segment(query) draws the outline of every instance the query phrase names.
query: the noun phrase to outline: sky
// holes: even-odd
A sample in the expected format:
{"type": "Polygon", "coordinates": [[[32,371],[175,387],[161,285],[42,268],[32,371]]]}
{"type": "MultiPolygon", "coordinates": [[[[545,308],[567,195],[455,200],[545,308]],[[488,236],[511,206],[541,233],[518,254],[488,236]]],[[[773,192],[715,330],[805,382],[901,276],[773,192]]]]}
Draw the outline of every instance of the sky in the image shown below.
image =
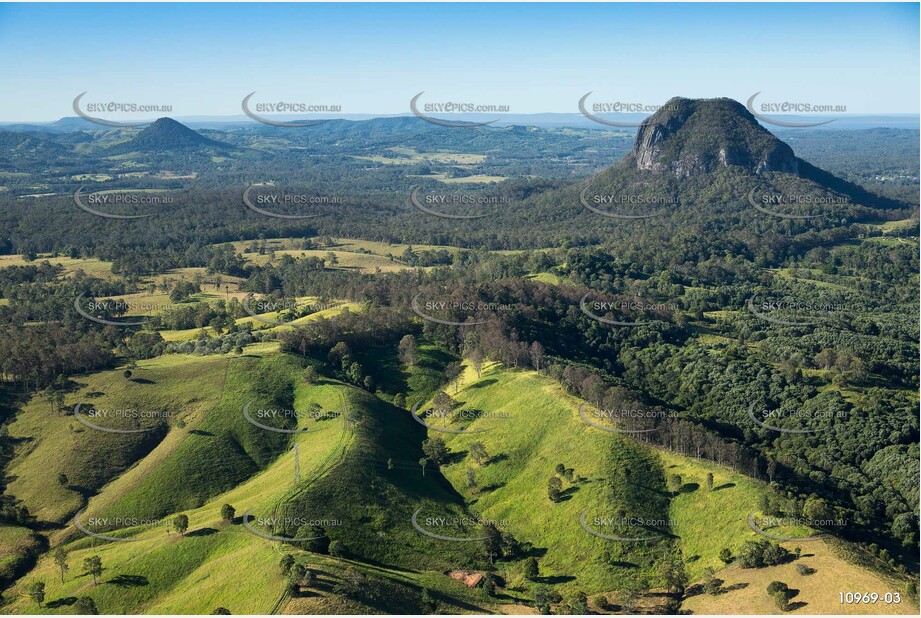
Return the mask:
{"type": "MultiPolygon", "coordinates": [[[[48,121],[71,115],[73,98],[86,90],[85,101],[170,105],[172,117],[240,115],[242,97],[256,90],[253,102],[279,101],[340,106],[343,113],[399,114],[409,112],[409,99],[425,90],[423,101],[507,105],[511,113],[576,112],[578,99],[591,90],[591,101],[660,104],[673,96],[698,97],[726,96],[743,101],[760,90],[758,101],[845,105],[848,113],[919,113],[919,4],[331,4],[104,4],[0,4],[0,93],[0,121],[48,121]]],[[[112,119],[150,118],[150,114],[109,114],[112,119]]]]}

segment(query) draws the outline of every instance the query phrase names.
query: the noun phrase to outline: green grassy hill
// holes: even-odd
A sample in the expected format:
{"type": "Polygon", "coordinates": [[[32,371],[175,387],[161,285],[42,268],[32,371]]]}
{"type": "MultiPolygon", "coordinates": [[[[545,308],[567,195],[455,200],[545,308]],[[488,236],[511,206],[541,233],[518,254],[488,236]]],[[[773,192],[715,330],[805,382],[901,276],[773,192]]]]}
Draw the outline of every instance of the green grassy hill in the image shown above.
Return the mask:
{"type": "MultiPolygon", "coordinates": [[[[668,517],[661,466],[651,452],[625,436],[592,428],[579,418],[580,401],[565,394],[557,383],[532,371],[513,371],[493,363],[485,368],[479,380],[468,368],[462,389],[454,397],[464,410],[481,410],[489,414],[465,424],[446,424],[451,429],[484,430],[480,433],[452,434],[429,430],[429,435],[444,437],[451,451],[460,455],[443,470],[447,478],[460,489],[478,515],[494,521],[520,541],[532,544],[540,565],[540,582],[560,584],[563,591],[579,590],[592,594],[621,588],[627,580],[643,577],[655,578],[656,560],[668,542],[666,534],[661,542],[616,542],[592,535],[581,526],[580,517],[584,511],[590,528],[595,518],[613,518],[621,507],[628,517],[666,521],[668,517]],[[563,481],[563,498],[555,503],[548,498],[548,482],[560,463],[573,470],[575,482],[563,481]],[[480,466],[467,456],[473,442],[483,443],[490,458],[480,466]],[[472,467],[477,487],[468,487],[467,472],[472,467]]],[[[521,562],[507,564],[509,585],[515,589],[529,590],[531,585],[523,579],[521,562]]],[[[647,533],[620,529],[616,532],[632,539],[647,533]]],[[[596,531],[614,536],[614,530],[604,524],[596,531]]]]}
{"type": "Polygon", "coordinates": [[[44,540],[28,528],[0,523],[0,586],[6,586],[25,570],[28,569],[44,548],[45,544],[44,540]]]}
{"type": "Polygon", "coordinates": [[[176,423],[182,422],[191,425],[204,416],[220,398],[228,360],[224,357],[200,357],[171,355],[140,362],[131,379],[126,379],[120,370],[101,372],[75,379],[76,387],[66,395],[64,409],[57,414],[44,397],[34,397],[17,415],[10,427],[10,434],[16,445],[16,454],[8,468],[10,480],[8,491],[40,521],[63,523],[81,507],[87,498],[151,453],[170,450],[178,445],[176,423]],[[93,407],[99,411],[135,410],[143,417],[147,413],[166,414],[159,417],[139,418],[137,423],[124,416],[112,416],[92,421],[100,426],[119,429],[151,429],[144,433],[118,434],[96,430],[81,423],[71,414],[76,403],[84,403],[81,409],[85,414],[93,407]],[[66,485],[58,478],[61,473],[67,477],[66,485]]]}
{"type": "MultiPolygon", "coordinates": [[[[289,434],[264,430],[247,421],[242,412],[248,403],[254,412],[259,409],[293,410],[295,384],[301,368],[290,356],[274,355],[263,358],[247,356],[232,359],[229,363],[220,402],[182,429],[182,442],[104,512],[106,516],[156,518],[203,505],[209,499],[232,488],[266,467],[288,448],[289,434]]],[[[293,418],[264,422],[288,429],[294,426],[293,418]]]]}
{"type": "MultiPolygon", "coordinates": [[[[760,569],[740,569],[734,564],[728,567],[718,556],[727,547],[735,557],[746,541],[765,540],[748,526],[747,515],[758,512],[763,496],[775,494],[768,484],[717,464],[646,446],[639,439],[591,428],[578,417],[579,400],[565,394],[555,382],[532,371],[515,370],[488,364],[479,378],[468,368],[457,394],[447,388],[461,409],[489,412],[473,421],[448,420],[447,429],[485,430],[479,433],[453,434],[429,430],[430,436],[442,436],[456,456],[444,469],[445,476],[462,492],[473,510],[487,519],[506,522],[503,530],[534,545],[539,556],[540,576],[534,583],[524,579],[521,562],[499,563],[512,592],[527,596],[535,583],[552,583],[565,596],[579,590],[616,604],[629,581],[639,580],[652,589],[646,601],[654,605],[663,585],[661,558],[670,552],[680,552],[690,581],[699,583],[710,569],[740,585],[716,596],[700,595],[698,585],[688,603],[695,613],[725,613],[731,610],[720,600],[725,593],[743,599],[743,579],[763,580],[768,572],[795,573],[796,563],[813,561],[884,589],[903,590],[907,582],[880,563],[857,562],[849,544],[837,540],[833,552],[828,540],[781,543],[791,551],[801,544],[804,556],[790,564],[760,569]],[[586,535],[577,518],[587,508],[589,524],[596,513],[607,517],[619,511],[633,517],[667,523],[666,527],[652,526],[647,530],[662,534],[662,541],[630,544],[586,535]],[[558,462],[574,470],[575,483],[564,482],[564,501],[552,504],[547,495],[547,482],[558,462]],[[469,457],[471,443],[483,443],[490,459],[481,466],[469,457]],[[680,475],[681,487],[673,494],[665,489],[664,478],[680,475]],[[468,468],[473,470],[476,488],[469,485],[468,468]],[[707,488],[707,474],[713,474],[713,490],[707,488]]],[[[817,532],[800,526],[768,530],[776,534],[807,537],[817,532]]],[[[821,612],[831,612],[835,605],[828,599],[821,604],[821,612]]],[[[428,418],[430,425],[440,426],[441,420],[428,418]]]]}
{"type": "MultiPolygon", "coordinates": [[[[103,488],[80,519],[85,527],[96,517],[160,517],[159,521],[109,532],[131,542],[112,542],[84,536],[72,526],[53,536],[70,554],[64,584],[50,554],[6,592],[11,612],[37,612],[37,603],[19,593],[31,582],[44,581],[48,595],[43,612],[66,613],[79,596],[90,595],[105,613],[208,613],[220,605],[238,613],[269,613],[314,596],[288,598],[278,562],[283,553],[292,553],[305,564],[324,563],[328,582],[343,578],[343,564],[297,546],[258,537],[241,524],[241,515],[278,516],[283,523],[298,518],[333,520],[327,528],[330,538],[343,541],[350,557],[363,559],[359,570],[374,581],[375,595],[357,603],[382,608],[402,598],[422,602],[421,588],[430,589],[443,605],[461,611],[481,610],[480,595],[442,573],[449,568],[470,566],[482,559],[477,544],[446,544],[416,532],[410,520],[417,507],[442,515],[468,515],[460,499],[433,468],[423,477],[419,461],[424,430],[404,412],[359,389],[326,379],[309,386],[300,379],[299,364],[292,357],[277,354],[264,358],[237,358],[230,364],[224,396],[209,413],[192,420],[181,432],[185,440],[148,467],[144,460],[136,466],[145,472],[127,484],[121,477],[103,488]],[[242,415],[242,403],[255,394],[271,404],[286,398],[288,408],[324,412],[325,420],[298,416],[299,435],[257,430],[268,437],[252,433],[242,415]],[[229,468],[228,472],[246,475],[229,483],[220,462],[235,464],[234,449],[251,453],[252,467],[229,468]],[[99,555],[105,568],[97,586],[82,567],[84,558],[99,555]],[[183,538],[170,523],[179,510],[189,517],[189,528],[183,538]],[[233,524],[221,521],[220,508],[227,502],[238,510],[233,524]],[[276,434],[285,445],[275,453],[250,447],[271,445],[276,434]],[[297,444],[302,478],[295,484],[293,443],[297,444]],[[178,471],[190,473],[196,482],[179,482],[178,471]],[[257,470],[257,456],[265,456],[266,464],[257,470]],[[373,566],[378,562],[396,566],[373,566]]],[[[345,600],[329,586],[325,599],[330,611],[345,600]]],[[[262,532],[295,536],[299,532],[282,524],[262,532]]]]}
{"type": "MultiPolygon", "coordinates": [[[[479,377],[468,367],[457,391],[448,389],[460,410],[480,411],[473,415],[454,414],[443,426],[477,433],[446,433],[423,427],[405,411],[363,390],[324,377],[309,385],[302,380],[301,361],[264,342],[250,347],[242,358],[166,356],[142,363],[136,375],[159,376],[168,369],[185,378],[185,401],[220,388],[220,398],[204,399],[145,456],[90,497],[83,524],[95,517],[148,517],[155,521],[109,532],[130,542],[108,541],[85,536],[71,525],[50,535],[52,545],[65,547],[69,568],[63,578],[49,551],[5,592],[5,613],[67,613],[80,596],[91,596],[103,613],[210,613],[219,606],[237,613],[460,613],[519,612],[533,604],[535,585],[548,585],[568,599],[578,590],[590,595],[594,609],[610,612],[633,586],[651,590],[640,602],[650,608],[663,602],[662,558],[681,553],[692,584],[683,608],[699,613],[727,613],[729,600],[770,611],[771,598],[761,588],[775,578],[798,588],[804,611],[827,612],[834,606],[819,578],[796,574],[798,563],[871,587],[883,592],[906,583],[854,562],[841,542],[803,541],[803,556],[790,564],[760,569],[725,567],[718,554],[725,546],[735,555],[745,541],[758,539],[745,520],[771,489],[764,483],[711,463],[654,449],[634,438],[589,426],[579,416],[580,400],[566,394],[557,383],[538,373],[488,363],[479,377]],[[446,536],[476,538],[488,520],[521,544],[516,556],[490,564],[482,541],[446,541],[421,533],[411,523],[416,512],[422,529],[446,536]],[[288,434],[260,429],[243,418],[242,407],[254,398],[258,406],[298,411],[297,417],[264,421],[277,428],[308,431],[288,434]],[[293,538],[310,537],[313,523],[322,524],[327,539],[342,542],[343,556],[329,557],[308,541],[279,542],[251,532],[241,521],[245,512],[258,533],[293,538]],[[278,563],[288,553],[316,575],[316,586],[292,597],[278,563]],[[503,586],[496,598],[449,577],[449,570],[495,571],[503,586]],[[425,437],[443,437],[450,452],[442,468],[419,465],[425,437]],[[35,580],[46,583],[46,604],[41,608],[22,591],[35,580]],[[588,527],[608,536],[657,536],[651,541],[625,542],[593,536],[581,523],[582,514],[588,527]],[[87,557],[99,555],[104,568],[96,586],[83,564],[87,557]],[[721,595],[704,594],[700,585],[711,568],[721,583],[721,595]],[[555,503],[547,496],[550,477],[561,478],[562,494],[555,503]],[[528,580],[523,569],[526,557],[538,558],[540,574],[528,580]],[[184,537],[176,531],[172,519],[183,512],[190,522],[184,537]],[[643,525],[609,525],[608,519],[624,516],[643,519],[643,525]],[[488,456],[478,463],[469,455],[474,441],[483,444],[488,456]],[[682,487],[673,495],[664,485],[671,475],[681,475],[682,487]],[[224,503],[236,508],[236,519],[226,523],[220,515],[224,503]],[[438,518],[467,518],[454,528],[438,522],[438,518]],[[707,488],[707,473],[714,474],[713,490],[707,488]]],[[[0,540],[6,567],[15,569],[29,559],[21,532],[4,527],[0,540]]],[[[85,389],[105,387],[121,396],[138,386],[114,371],[87,376],[85,389]]],[[[445,358],[428,349],[421,354],[432,366],[405,374],[425,385],[415,396],[432,395],[431,382],[445,358]]],[[[362,358],[372,372],[390,357],[383,351],[366,350],[362,358]]],[[[65,492],[48,493],[57,512],[66,512],[65,492]]],[[[38,401],[13,426],[44,412],[38,401]]],[[[38,466],[25,453],[18,453],[20,470],[38,466]]],[[[84,448],[95,449],[95,432],[80,435],[84,448]]]]}
{"type": "MultiPolygon", "coordinates": [[[[348,411],[356,420],[349,424],[352,437],[350,448],[342,460],[329,473],[302,487],[286,503],[282,511],[286,517],[337,521],[337,525],[328,529],[329,538],[343,542],[349,556],[363,561],[412,568],[430,569],[469,568],[486,561],[477,542],[454,543],[442,541],[421,534],[412,525],[412,515],[421,509],[420,517],[469,517],[462,499],[432,466],[424,473],[419,461],[423,456],[421,445],[425,435],[424,428],[411,420],[408,413],[358,389],[348,388],[344,394],[348,411]]],[[[475,532],[459,531],[441,533],[450,536],[472,536],[475,532]]]]}

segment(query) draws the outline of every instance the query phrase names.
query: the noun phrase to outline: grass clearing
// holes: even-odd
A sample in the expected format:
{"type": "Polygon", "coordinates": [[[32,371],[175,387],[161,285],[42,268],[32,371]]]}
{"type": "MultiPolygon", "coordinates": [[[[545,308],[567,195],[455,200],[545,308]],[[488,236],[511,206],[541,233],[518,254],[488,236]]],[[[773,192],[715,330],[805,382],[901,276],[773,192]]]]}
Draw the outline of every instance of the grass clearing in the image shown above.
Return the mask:
{"type": "Polygon", "coordinates": [[[872,571],[856,566],[846,559],[843,552],[834,541],[817,540],[806,543],[780,543],[790,551],[800,544],[803,551],[801,559],[782,565],[753,569],[744,569],[734,564],[716,573],[716,577],[723,581],[721,588],[729,590],[717,595],[701,594],[686,599],[681,608],[696,614],[738,614],[741,607],[746,614],[775,614],[782,613],[816,615],[918,614],[918,605],[904,593],[904,582],[891,581],[872,571]],[[839,592],[901,592],[902,603],[898,604],[860,604],[844,605],[840,603],[839,592]],[[774,580],[783,582],[799,592],[792,600],[794,608],[785,612],[780,612],[766,588],[774,580]],[[798,564],[804,564],[816,570],[813,575],[800,575],[796,570],[798,564]]]}
{"type": "MultiPolygon", "coordinates": [[[[629,465],[644,473],[648,468],[643,447],[622,436],[590,427],[579,418],[579,400],[566,394],[556,382],[533,371],[515,371],[489,363],[478,379],[472,368],[466,370],[460,392],[447,391],[467,410],[482,410],[488,413],[462,426],[465,430],[488,429],[480,433],[448,434],[429,429],[429,435],[441,437],[458,456],[443,472],[481,517],[501,523],[500,529],[539,548],[541,580],[556,583],[563,594],[579,590],[592,594],[617,588],[627,579],[649,572],[661,550],[657,543],[619,543],[594,536],[580,526],[580,516],[585,510],[589,519],[614,516],[604,481],[613,477],[615,467],[629,465]],[[564,498],[555,504],[548,499],[547,484],[559,462],[574,470],[574,478],[583,477],[583,481],[564,482],[564,498]],[[472,442],[481,442],[492,459],[483,465],[471,464],[466,457],[472,442]],[[478,488],[468,488],[466,477],[468,467],[473,467],[478,488]]],[[[626,506],[636,516],[651,515],[655,502],[640,485],[627,490],[639,489],[626,506]]],[[[507,563],[509,586],[529,595],[532,585],[523,578],[522,563],[507,563]]],[[[448,423],[447,428],[458,429],[463,425],[448,423]]]]}
{"type": "Polygon", "coordinates": [[[466,177],[444,178],[439,179],[439,181],[445,184],[487,184],[498,183],[508,179],[508,177],[489,175],[471,175],[466,177]]]}
{"type": "Polygon", "coordinates": [[[181,419],[189,422],[218,401],[226,367],[225,358],[170,355],[139,362],[132,378],[127,380],[120,369],[101,372],[75,379],[77,387],[66,395],[65,406],[61,414],[55,414],[43,396],[35,396],[23,407],[10,427],[10,434],[17,442],[16,453],[8,468],[11,480],[7,491],[28,508],[30,513],[41,521],[63,522],[83,505],[86,495],[90,495],[156,448],[169,433],[171,424],[181,419]],[[105,419],[93,420],[100,425],[123,429],[152,429],[146,433],[120,434],[104,432],[85,426],[73,417],[72,411],[77,402],[113,414],[105,419]],[[117,410],[167,414],[169,418],[143,418],[136,423],[126,415],[115,416],[117,410]],[[68,476],[66,487],[59,482],[59,473],[68,476]]]}

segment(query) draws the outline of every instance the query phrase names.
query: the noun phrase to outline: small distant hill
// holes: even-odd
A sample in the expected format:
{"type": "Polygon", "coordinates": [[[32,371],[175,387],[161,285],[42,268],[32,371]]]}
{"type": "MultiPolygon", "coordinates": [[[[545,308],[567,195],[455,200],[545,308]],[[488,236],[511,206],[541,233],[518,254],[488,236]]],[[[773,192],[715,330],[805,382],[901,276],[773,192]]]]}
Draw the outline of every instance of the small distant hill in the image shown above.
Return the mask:
{"type": "Polygon", "coordinates": [[[31,123],[16,123],[0,125],[0,130],[13,131],[32,131],[46,133],[65,133],[83,131],[96,131],[105,130],[109,128],[78,117],[65,117],[53,122],[31,123]]]}
{"type": "Polygon", "coordinates": [[[176,121],[169,118],[160,118],[140,132],[137,136],[130,140],[111,147],[107,152],[115,154],[126,152],[164,152],[208,149],[231,150],[236,149],[232,145],[210,139],[176,121]]]}

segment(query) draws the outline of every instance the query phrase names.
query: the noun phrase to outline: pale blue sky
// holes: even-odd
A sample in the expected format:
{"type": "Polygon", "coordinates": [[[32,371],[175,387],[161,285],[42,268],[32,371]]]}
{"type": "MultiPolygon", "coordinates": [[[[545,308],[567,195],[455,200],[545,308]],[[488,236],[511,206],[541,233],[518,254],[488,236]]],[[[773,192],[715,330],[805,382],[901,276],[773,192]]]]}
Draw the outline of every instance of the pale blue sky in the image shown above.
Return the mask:
{"type": "Polygon", "coordinates": [[[409,98],[425,89],[427,100],[509,105],[512,113],[575,112],[578,98],[594,90],[593,100],[660,104],[672,96],[702,97],[727,96],[743,101],[756,91],[764,91],[759,101],[792,101],[844,105],[853,113],[919,113],[919,4],[320,4],[0,4],[0,55],[5,61],[0,77],[0,121],[49,120],[72,115],[71,102],[78,93],[88,91],[87,100],[173,105],[173,116],[240,114],[240,99],[255,89],[259,100],[341,105],[343,113],[407,113],[409,98]]]}

